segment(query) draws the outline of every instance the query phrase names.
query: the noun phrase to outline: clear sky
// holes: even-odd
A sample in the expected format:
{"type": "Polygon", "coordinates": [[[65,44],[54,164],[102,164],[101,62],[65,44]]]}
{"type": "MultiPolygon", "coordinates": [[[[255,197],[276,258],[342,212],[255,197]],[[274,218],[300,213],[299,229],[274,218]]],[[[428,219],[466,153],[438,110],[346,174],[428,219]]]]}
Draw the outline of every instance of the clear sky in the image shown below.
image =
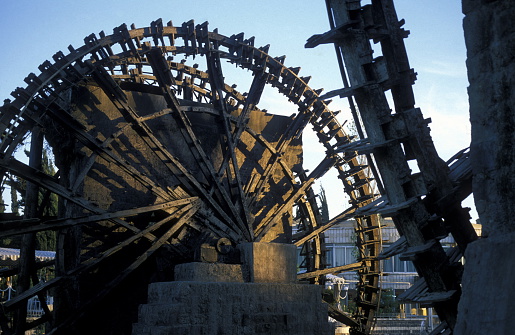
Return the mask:
{"type": "MultiPolygon", "coordinates": [[[[107,34],[122,23],[135,24],[137,28],[147,26],[155,19],[162,18],[164,22],[172,21],[176,26],[193,18],[198,24],[208,20],[211,29],[218,28],[221,34],[230,35],[245,32],[245,37],[256,36],[256,46],[271,44],[269,54],[273,56],[287,55],[286,66],[301,66],[301,76],[313,76],[309,86],[329,91],[342,87],[333,46],[321,46],[314,49],[304,49],[305,42],[310,36],[329,30],[324,1],[273,1],[267,0],[255,1],[197,0],[183,1],[87,0],[37,0],[0,0],[2,18],[0,25],[2,51],[0,55],[0,99],[8,98],[11,91],[18,86],[24,86],[23,79],[31,72],[39,73],[37,67],[59,50],[67,53],[67,45],[81,47],[85,36],[103,30],[107,34]]],[[[468,112],[467,81],[465,64],[466,52],[463,38],[461,0],[395,0],[398,16],[407,20],[404,28],[411,31],[409,38],[405,41],[411,65],[419,75],[414,87],[417,105],[425,115],[433,120],[431,127],[434,141],[442,158],[447,159],[470,143],[470,126],[468,112]]],[[[277,103],[276,97],[263,98],[261,107],[276,113],[278,108],[288,108],[284,102],[277,103]]],[[[345,108],[345,101],[335,101],[329,106],[336,110],[345,108]]],[[[237,87],[245,92],[248,88],[247,83],[237,87]]],[[[466,206],[472,206],[472,201],[467,201],[466,206]]],[[[335,206],[331,214],[335,215],[337,210],[335,206]]],[[[473,219],[477,219],[477,214],[473,213],[473,219]]]]}

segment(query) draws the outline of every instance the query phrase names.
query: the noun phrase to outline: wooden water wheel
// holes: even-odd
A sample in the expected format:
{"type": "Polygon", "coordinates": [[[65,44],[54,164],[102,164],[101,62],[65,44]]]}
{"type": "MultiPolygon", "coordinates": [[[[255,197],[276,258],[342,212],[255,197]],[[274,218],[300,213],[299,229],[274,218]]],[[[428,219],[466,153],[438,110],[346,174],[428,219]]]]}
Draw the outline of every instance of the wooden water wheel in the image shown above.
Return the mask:
{"type": "Polygon", "coordinates": [[[59,52],[39,67],[40,75],[30,74],[26,79],[27,87],[17,89],[1,108],[0,169],[4,178],[14,176],[28,183],[24,217],[3,217],[0,237],[22,236],[23,242],[18,270],[19,292],[15,298],[2,304],[1,323],[3,334],[19,334],[45,323],[48,334],[97,332],[100,321],[106,334],[130,333],[131,320],[149,282],[172,279],[174,264],[193,260],[200,245],[224,238],[234,245],[244,241],[269,241],[294,244],[301,248],[306,270],[298,279],[321,283],[325,274],[359,269],[358,308],[353,317],[332,314],[358,329],[369,329],[378,303],[379,263],[378,218],[359,210],[374,200],[370,168],[355,150],[362,142],[353,142],[317,91],[308,86],[309,77],[299,77],[299,68],[285,67],[283,57],[271,57],[267,47],[255,48],[253,38],[245,39],[243,33],[228,37],[208,30],[208,23],[197,25],[190,21],[177,26],[157,20],[145,28],[116,27],[112,35],[88,36],[80,48],[69,47],[69,53],[59,52]],[[359,263],[325,269],[323,231],[341,221],[355,216],[359,263]],[[344,212],[322,223],[312,185],[333,168],[342,182],[342,202],[346,193],[350,204],[344,212]],[[266,86],[274,87],[297,108],[297,113],[289,117],[271,114],[256,107],[266,86]],[[34,235],[44,231],[57,231],[56,261],[50,264],[34,262],[34,235]],[[324,157],[309,174],[302,167],[302,133],[311,130],[318,139],[324,157]],[[226,83],[222,65],[240,68],[241,76],[252,76],[248,93],[240,93],[232,83],[226,83]],[[27,318],[25,306],[27,299],[38,295],[42,302],[47,294],[56,297],[53,310],[43,303],[44,314],[37,318],[27,318]],[[52,147],[58,172],[54,175],[42,172],[41,159],[44,142],[52,147]],[[38,193],[58,195],[59,201],[58,216],[43,216],[45,201],[36,201],[38,193]],[[17,156],[16,151],[29,137],[31,142],[29,163],[17,156]],[[55,277],[41,282],[36,274],[40,267],[55,267],[55,277]],[[112,318],[114,312],[125,317],[112,318]],[[295,221],[296,229],[293,235],[291,228],[295,221]]]}

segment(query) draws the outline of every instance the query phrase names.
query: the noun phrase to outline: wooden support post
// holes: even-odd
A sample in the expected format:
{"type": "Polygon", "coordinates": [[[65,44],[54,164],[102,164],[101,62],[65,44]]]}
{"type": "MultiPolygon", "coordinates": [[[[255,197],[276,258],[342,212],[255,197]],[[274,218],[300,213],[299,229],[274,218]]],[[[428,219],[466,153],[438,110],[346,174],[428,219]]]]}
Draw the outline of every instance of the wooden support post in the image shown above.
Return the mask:
{"type": "Polygon", "coordinates": [[[385,193],[391,207],[410,202],[409,206],[396,212],[393,218],[397,228],[405,238],[409,247],[418,252],[415,265],[420,275],[425,278],[431,292],[444,292],[457,290],[451,301],[435,304],[438,314],[452,329],[456,319],[456,306],[459,295],[459,285],[447,276],[444,271],[450,271],[449,260],[439,243],[433,244],[427,243],[436,237],[429,231],[423,230],[434,212],[444,215],[456,222],[457,241],[464,246],[474,238],[470,228],[460,229],[467,225],[454,207],[454,215],[446,214],[438,200],[449,197],[454,191],[448,175],[447,166],[439,158],[429,135],[429,131],[418,109],[414,109],[414,99],[411,87],[414,78],[408,63],[403,41],[405,34],[399,26],[392,0],[373,0],[372,5],[361,8],[360,1],[347,1],[327,0],[332,27],[347,27],[341,32],[333,31],[310,40],[312,44],[328,38],[338,46],[337,51],[343,55],[350,85],[345,89],[352,90],[371,147],[375,148],[374,157],[380,171],[385,193]],[[418,160],[422,178],[425,182],[424,193],[412,174],[407,161],[414,158],[418,160]],[[373,51],[370,44],[370,38],[380,41],[384,58],[382,63],[372,57],[373,51]],[[388,89],[392,90],[396,113],[392,114],[384,93],[388,89]],[[371,32],[366,19],[372,19],[374,24],[384,29],[381,34],[371,32]],[[398,143],[382,146],[380,145],[389,141],[398,141],[404,143],[404,148],[398,143]],[[418,198],[428,192],[428,198],[422,203],[418,198]],[[372,11],[372,16],[366,16],[366,10],[372,11]]]}
{"type": "MultiPolygon", "coordinates": [[[[18,279],[18,285],[17,290],[19,294],[30,289],[30,279],[36,270],[35,261],[36,237],[35,233],[27,233],[22,236],[22,243],[20,251],[20,271],[18,279]]],[[[43,132],[39,126],[35,126],[32,130],[31,137],[31,142],[29,160],[29,165],[35,169],[41,170],[43,145],[43,132]]],[[[24,219],[36,218],[38,210],[38,198],[39,188],[37,184],[31,182],[27,182],[25,200],[24,219]]],[[[16,316],[16,335],[24,335],[26,322],[27,310],[25,306],[21,306],[17,311],[16,316]]]]}

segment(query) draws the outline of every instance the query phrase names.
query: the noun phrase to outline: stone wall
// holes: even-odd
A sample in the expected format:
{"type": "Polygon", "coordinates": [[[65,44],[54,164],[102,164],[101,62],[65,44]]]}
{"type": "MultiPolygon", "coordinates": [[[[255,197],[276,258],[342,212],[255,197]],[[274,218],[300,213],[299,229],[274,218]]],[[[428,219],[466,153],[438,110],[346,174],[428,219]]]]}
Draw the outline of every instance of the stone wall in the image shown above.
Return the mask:
{"type": "Polygon", "coordinates": [[[467,60],[468,76],[470,85],[468,89],[470,108],[470,117],[472,129],[471,156],[473,163],[474,180],[473,189],[475,201],[484,231],[491,236],[515,231],[513,216],[515,212],[515,175],[513,171],[515,156],[513,145],[515,141],[515,115],[512,110],[515,103],[515,93],[513,89],[515,78],[515,30],[514,26],[515,8],[513,1],[507,0],[488,1],[463,0],[463,10],[465,14],[464,27],[467,50],[467,60]]]}
{"type": "Polygon", "coordinates": [[[515,6],[513,0],[463,0],[464,30],[467,49],[467,63],[469,82],[470,115],[472,130],[471,155],[474,176],[473,183],[474,197],[480,220],[483,225],[483,238],[469,246],[466,253],[466,261],[462,284],[463,292],[459,307],[458,322],[454,334],[511,334],[515,326],[515,319],[512,315],[515,305],[515,295],[513,288],[515,281],[515,271],[513,254],[515,254],[515,200],[515,176],[514,172],[515,154],[513,147],[515,136],[515,116],[512,109],[515,104],[513,88],[515,73],[515,6]]]}

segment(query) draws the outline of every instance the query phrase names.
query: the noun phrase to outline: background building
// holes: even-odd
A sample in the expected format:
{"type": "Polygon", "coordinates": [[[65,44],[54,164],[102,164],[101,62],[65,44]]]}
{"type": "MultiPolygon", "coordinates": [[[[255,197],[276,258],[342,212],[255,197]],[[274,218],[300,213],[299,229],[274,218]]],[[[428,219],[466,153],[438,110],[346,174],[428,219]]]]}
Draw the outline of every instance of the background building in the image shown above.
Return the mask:
{"type": "MultiPolygon", "coordinates": [[[[349,220],[336,225],[332,227],[325,232],[326,242],[326,255],[327,267],[334,267],[357,262],[357,249],[355,245],[356,238],[354,229],[355,225],[355,220],[349,220]]],[[[419,277],[414,266],[411,261],[402,261],[399,254],[382,261],[382,265],[381,288],[389,294],[388,297],[395,298],[414,284],[419,277]]],[[[387,250],[392,244],[400,238],[399,234],[390,218],[383,218],[381,232],[382,246],[383,250],[387,250]]],[[[379,313],[386,316],[399,317],[406,317],[427,313],[417,304],[398,304],[398,311],[392,313],[391,309],[387,312],[379,313]]],[[[355,294],[355,288],[358,278],[355,272],[340,273],[338,276],[345,279],[345,282],[348,289],[348,296],[342,300],[342,304],[351,304],[355,294]]],[[[445,249],[455,246],[455,242],[452,236],[451,235],[440,241],[445,249]]],[[[481,236],[481,224],[473,224],[477,234],[481,236]]],[[[299,262],[302,260],[299,255],[299,262]]]]}

